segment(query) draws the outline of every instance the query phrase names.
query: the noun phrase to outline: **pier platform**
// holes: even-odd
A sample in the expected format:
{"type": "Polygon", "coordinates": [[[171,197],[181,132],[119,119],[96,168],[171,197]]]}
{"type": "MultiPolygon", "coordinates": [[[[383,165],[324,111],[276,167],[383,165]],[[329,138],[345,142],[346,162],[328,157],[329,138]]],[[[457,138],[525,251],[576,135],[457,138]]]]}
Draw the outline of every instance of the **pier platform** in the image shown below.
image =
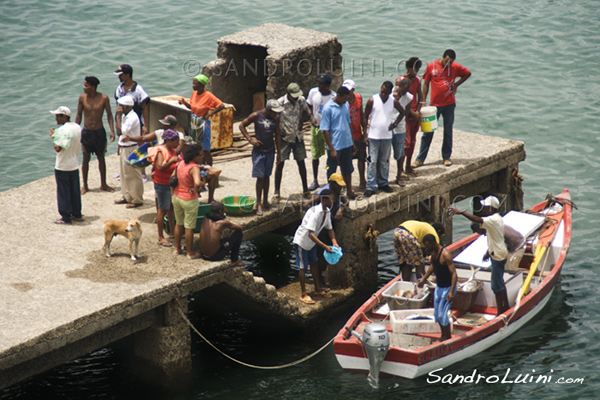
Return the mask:
{"type": "MultiPolygon", "coordinates": [[[[395,193],[379,193],[369,198],[350,202],[349,209],[338,226],[336,234],[345,254],[340,263],[328,270],[333,295],[332,299],[318,299],[314,307],[299,302],[299,286],[289,286],[279,289],[242,268],[233,268],[229,262],[207,262],[173,255],[173,249],[157,245],[153,183],[145,183],[144,206],[130,210],[113,202],[120,197],[120,182],[112,177],[118,170],[118,157],[107,157],[108,184],[116,188],[115,194],[100,191],[96,158],[90,164],[90,191],[82,197],[84,222],[57,226],[56,184],[52,176],[0,193],[2,230],[0,269],[0,389],[127,336],[136,335],[136,352],[149,376],[170,376],[191,366],[189,329],[178,315],[176,307],[186,308],[188,295],[210,288],[221,287],[240,298],[246,306],[301,325],[340,305],[357,291],[369,291],[376,280],[377,248],[363,239],[368,224],[382,232],[392,229],[405,219],[440,220],[446,207],[455,202],[477,194],[492,193],[499,195],[505,208],[517,208],[519,200],[511,180],[519,162],[525,159],[524,143],[478,134],[454,131],[453,166],[445,167],[440,157],[441,132],[436,133],[425,165],[417,169],[419,175],[402,188],[392,184],[395,193]],[[139,259],[135,263],[129,259],[127,239],[116,237],[112,245],[113,258],[106,258],[102,250],[104,220],[137,218],[144,224],[139,259]]],[[[244,227],[244,241],[268,232],[298,223],[302,218],[299,174],[295,162],[290,159],[285,166],[278,210],[259,217],[252,213],[242,217],[228,217],[244,227]]],[[[215,164],[222,172],[216,198],[232,195],[255,195],[255,180],[251,178],[251,159],[243,159],[215,164]]],[[[325,161],[322,157],[320,183],[326,183],[325,161]]],[[[393,158],[390,164],[390,181],[397,174],[393,158]]],[[[358,177],[355,171],[352,181],[358,186],[358,177]]],[[[445,223],[451,233],[449,218],[445,223]]]]}

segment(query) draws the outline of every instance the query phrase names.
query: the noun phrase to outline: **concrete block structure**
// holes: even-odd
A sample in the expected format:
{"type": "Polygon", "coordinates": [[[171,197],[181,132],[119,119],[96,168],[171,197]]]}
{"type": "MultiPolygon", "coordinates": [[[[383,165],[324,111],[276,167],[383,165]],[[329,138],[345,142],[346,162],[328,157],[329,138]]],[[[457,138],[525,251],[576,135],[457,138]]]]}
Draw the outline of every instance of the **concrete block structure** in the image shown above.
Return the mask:
{"type": "Polygon", "coordinates": [[[247,116],[253,111],[254,95],[265,93],[266,99],[277,98],[285,94],[285,89],[290,82],[297,82],[306,95],[310,88],[316,86],[316,77],[323,73],[329,73],[333,79],[331,86],[334,90],[342,84],[343,80],[342,58],[341,54],[342,46],[336,35],[274,23],[268,23],[230,35],[218,39],[217,59],[204,66],[202,72],[210,78],[207,88],[224,102],[233,104],[237,110],[236,115],[247,116]]]}

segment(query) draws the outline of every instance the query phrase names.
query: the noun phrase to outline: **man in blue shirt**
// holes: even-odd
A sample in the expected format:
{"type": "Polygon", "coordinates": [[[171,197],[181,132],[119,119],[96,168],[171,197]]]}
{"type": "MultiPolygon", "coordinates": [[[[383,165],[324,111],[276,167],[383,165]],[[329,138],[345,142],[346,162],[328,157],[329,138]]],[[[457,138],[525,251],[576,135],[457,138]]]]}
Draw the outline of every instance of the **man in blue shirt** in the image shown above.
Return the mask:
{"type": "Polygon", "coordinates": [[[352,163],[352,155],[356,150],[353,144],[349,106],[347,102],[350,94],[349,90],[342,86],[338,91],[336,96],[332,99],[324,106],[321,119],[320,128],[324,132],[324,137],[328,147],[327,172],[328,179],[336,171],[339,163],[342,176],[346,184],[348,198],[353,200],[356,196],[352,188],[351,175],[354,170],[352,163]]]}

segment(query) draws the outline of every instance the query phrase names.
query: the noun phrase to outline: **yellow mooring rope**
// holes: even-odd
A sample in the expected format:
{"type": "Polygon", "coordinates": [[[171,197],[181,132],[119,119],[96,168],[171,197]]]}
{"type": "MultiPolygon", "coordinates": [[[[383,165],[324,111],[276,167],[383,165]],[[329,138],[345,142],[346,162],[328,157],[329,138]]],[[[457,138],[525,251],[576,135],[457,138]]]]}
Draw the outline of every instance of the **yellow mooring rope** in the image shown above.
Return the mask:
{"type": "Polygon", "coordinates": [[[320,348],[311,354],[300,359],[296,361],[280,365],[272,366],[262,366],[254,365],[247,363],[243,362],[232,357],[222,351],[210,342],[207,338],[203,336],[191,322],[187,317],[185,313],[182,309],[178,301],[177,302],[177,309],[179,313],[184,320],[197,335],[201,338],[214,349],[222,355],[231,360],[235,362],[244,366],[256,369],[269,370],[273,370],[282,369],[294,366],[299,364],[312,358],[318,354],[333,342],[333,341],[337,336],[334,337],[330,340],[324,345],[320,348]]]}

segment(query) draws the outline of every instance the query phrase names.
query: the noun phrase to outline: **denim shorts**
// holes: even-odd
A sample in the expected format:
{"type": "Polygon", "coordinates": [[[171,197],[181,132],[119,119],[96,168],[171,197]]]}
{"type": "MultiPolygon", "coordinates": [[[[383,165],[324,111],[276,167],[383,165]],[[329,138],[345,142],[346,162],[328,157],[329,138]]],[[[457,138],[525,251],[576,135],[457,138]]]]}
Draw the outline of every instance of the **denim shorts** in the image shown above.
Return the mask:
{"type": "Polygon", "coordinates": [[[398,134],[394,133],[392,137],[392,142],[393,156],[395,160],[399,160],[400,158],[404,156],[405,140],[406,136],[406,132],[402,133],[398,134]]]}
{"type": "Polygon", "coordinates": [[[274,163],[275,156],[275,152],[269,153],[261,153],[256,151],[252,151],[252,162],[253,166],[252,171],[252,178],[263,178],[271,176],[274,163]]]}
{"type": "Polygon", "coordinates": [[[353,173],[354,169],[352,162],[352,155],[353,147],[351,146],[343,149],[337,150],[337,159],[333,160],[330,156],[330,152],[328,152],[327,165],[327,175],[328,177],[337,171],[338,164],[342,175],[349,175],[353,173]]]}
{"type": "Polygon", "coordinates": [[[171,199],[172,195],[170,185],[164,185],[154,182],[155,196],[157,200],[158,204],[158,209],[163,210],[169,210],[171,205],[171,199]]]}

